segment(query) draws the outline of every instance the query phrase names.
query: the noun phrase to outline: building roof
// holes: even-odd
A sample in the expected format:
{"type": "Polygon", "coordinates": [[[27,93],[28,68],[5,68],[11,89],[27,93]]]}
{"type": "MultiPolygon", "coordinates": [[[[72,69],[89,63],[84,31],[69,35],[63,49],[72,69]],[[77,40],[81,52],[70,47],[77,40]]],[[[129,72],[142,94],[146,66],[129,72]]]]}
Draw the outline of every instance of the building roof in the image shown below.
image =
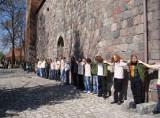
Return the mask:
{"type": "MultiPolygon", "coordinates": [[[[20,52],[19,48],[16,48],[14,49],[15,53],[15,57],[16,59],[20,57],[20,52]]],[[[9,53],[4,56],[7,58],[12,58],[12,52],[13,48],[10,48],[9,53]]],[[[22,48],[22,58],[24,58],[24,48],[22,48]]]]}

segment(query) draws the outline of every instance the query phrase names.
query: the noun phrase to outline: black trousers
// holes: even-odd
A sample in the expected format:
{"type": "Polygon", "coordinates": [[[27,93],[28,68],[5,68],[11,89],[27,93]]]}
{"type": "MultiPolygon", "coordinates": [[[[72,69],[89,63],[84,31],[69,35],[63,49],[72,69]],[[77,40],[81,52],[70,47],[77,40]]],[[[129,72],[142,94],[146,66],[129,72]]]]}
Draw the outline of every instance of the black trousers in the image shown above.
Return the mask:
{"type": "Polygon", "coordinates": [[[115,102],[120,101],[124,100],[123,99],[123,90],[122,92],[123,79],[120,79],[114,78],[114,90],[115,88],[114,93],[114,100],[115,102]]]}
{"type": "Polygon", "coordinates": [[[77,73],[72,73],[72,75],[73,85],[77,87],[77,73]]]}
{"type": "Polygon", "coordinates": [[[102,96],[103,93],[103,97],[106,97],[107,93],[107,77],[102,76],[98,76],[98,96],[102,96]]]}
{"type": "Polygon", "coordinates": [[[83,77],[85,76],[78,74],[78,87],[80,90],[84,90],[84,82],[83,77]]]}
{"type": "Polygon", "coordinates": [[[67,70],[66,72],[65,70],[66,78],[66,84],[69,85],[69,70],[67,70]]]}
{"type": "Polygon", "coordinates": [[[131,78],[131,88],[133,96],[133,97],[135,104],[139,104],[144,102],[144,92],[143,94],[144,89],[143,85],[140,79],[141,78],[131,78]]]}

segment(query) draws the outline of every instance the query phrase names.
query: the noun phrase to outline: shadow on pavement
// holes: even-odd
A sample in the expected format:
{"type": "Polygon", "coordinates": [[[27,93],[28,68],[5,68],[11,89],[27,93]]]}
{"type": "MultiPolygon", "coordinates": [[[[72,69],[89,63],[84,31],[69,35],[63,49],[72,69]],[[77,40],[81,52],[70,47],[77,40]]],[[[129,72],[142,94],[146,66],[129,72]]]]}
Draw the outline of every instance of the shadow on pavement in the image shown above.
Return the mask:
{"type": "Polygon", "coordinates": [[[60,104],[64,102],[65,100],[76,99],[80,98],[80,92],[73,90],[73,87],[71,86],[50,85],[44,85],[46,86],[38,86],[30,88],[21,88],[6,90],[0,90],[0,117],[7,117],[18,116],[18,114],[16,114],[16,112],[20,112],[29,109],[36,109],[43,105],[49,105],[60,104]],[[11,113],[13,112],[9,113],[8,111],[15,111],[15,113],[11,113]]]}

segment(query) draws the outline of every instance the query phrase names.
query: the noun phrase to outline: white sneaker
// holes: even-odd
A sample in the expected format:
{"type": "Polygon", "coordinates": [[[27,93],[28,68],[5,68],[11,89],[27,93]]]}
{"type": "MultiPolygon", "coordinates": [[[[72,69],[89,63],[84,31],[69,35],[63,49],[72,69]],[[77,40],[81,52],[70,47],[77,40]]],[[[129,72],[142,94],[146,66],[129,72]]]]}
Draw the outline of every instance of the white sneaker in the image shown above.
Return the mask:
{"type": "Polygon", "coordinates": [[[90,94],[91,92],[90,91],[86,92],[90,94]]]}

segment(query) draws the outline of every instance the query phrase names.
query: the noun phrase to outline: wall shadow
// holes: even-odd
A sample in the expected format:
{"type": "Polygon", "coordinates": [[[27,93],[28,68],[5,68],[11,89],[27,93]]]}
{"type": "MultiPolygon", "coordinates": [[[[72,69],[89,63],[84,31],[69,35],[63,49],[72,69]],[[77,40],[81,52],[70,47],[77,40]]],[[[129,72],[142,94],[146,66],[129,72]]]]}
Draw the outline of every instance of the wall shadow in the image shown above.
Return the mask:
{"type": "Polygon", "coordinates": [[[12,110],[13,111],[20,112],[29,109],[36,109],[43,105],[51,105],[60,104],[64,102],[66,100],[82,98],[79,92],[75,90],[74,91],[72,86],[49,85],[45,85],[43,86],[38,86],[30,88],[20,88],[5,90],[0,89],[0,117],[7,117],[18,116],[18,114],[8,113],[6,112],[12,110]]]}
{"type": "Polygon", "coordinates": [[[76,31],[75,29],[74,34],[74,40],[75,38],[74,46],[74,50],[73,54],[76,58],[83,57],[84,57],[84,53],[82,47],[80,43],[80,35],[79,31],[76,31]]]}

